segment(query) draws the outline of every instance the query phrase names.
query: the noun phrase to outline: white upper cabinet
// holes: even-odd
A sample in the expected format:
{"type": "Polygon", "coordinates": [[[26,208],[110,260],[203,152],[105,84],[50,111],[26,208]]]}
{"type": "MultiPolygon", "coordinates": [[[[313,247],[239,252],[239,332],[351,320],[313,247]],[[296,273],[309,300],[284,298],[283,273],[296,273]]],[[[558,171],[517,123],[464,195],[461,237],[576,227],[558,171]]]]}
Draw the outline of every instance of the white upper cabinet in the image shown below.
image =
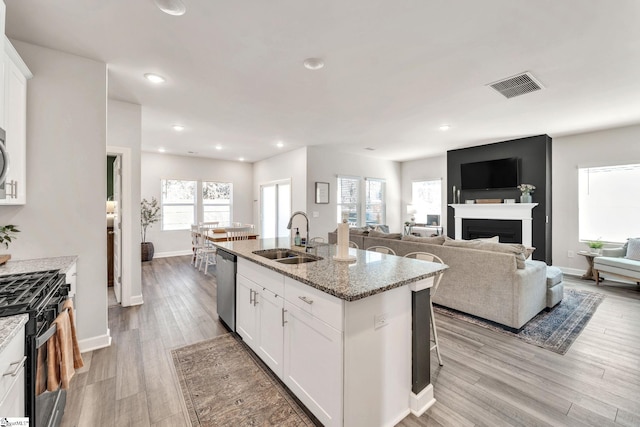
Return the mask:
{"type": "Polygon", "coordinates": [[[27,106],[27,80],[31,78],[32,74],[9,40],[5,36],[4,41],[4,53],[0,75],[3,93],[0,97],[0,125],[6,132],[5,148],[9,158],[9,166],[4,184],[0,186],[0,205],[21,205],[26,203],[26,128],[27,106]]]}

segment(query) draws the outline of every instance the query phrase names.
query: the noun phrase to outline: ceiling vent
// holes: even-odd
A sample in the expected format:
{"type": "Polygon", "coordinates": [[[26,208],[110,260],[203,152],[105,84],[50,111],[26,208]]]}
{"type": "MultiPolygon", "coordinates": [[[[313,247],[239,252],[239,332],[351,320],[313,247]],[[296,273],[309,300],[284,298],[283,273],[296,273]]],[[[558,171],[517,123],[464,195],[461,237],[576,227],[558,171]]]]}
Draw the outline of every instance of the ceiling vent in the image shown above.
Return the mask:
{"type": "Polygon", "coordinates": [[[544,87],[542,85],[530,72],[525,72],[487,85],[491,87],[507,98],[511,98],[540,90],[544,87]]]}

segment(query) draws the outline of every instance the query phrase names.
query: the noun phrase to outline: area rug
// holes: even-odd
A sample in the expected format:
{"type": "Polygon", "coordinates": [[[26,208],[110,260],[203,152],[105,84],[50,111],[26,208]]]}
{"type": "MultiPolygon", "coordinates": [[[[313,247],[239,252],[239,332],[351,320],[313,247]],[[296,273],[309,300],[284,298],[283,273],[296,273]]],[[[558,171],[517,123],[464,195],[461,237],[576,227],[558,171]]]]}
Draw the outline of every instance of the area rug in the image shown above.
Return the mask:
{"type": "Polygon", "coordinates": [[[507,330],[495,323],[447,308],[434,305],[434,311],[441,314],[471,323],[515,337],[526,342],[560,354],[565,354],[572,344],[582,331],[595,312],[599,304],[604,300],[604,295],[587,291],[565,288],[562,302],[551,310],[541,312],[531,320],[517,333],[507,330]]]}
{"type": "Polygon", "coordinates": [[[172,350],[172,356],[192,426],[313,426],[314,424],[273,375],[250,352],[246,345],[228,333],[210,340],[172,350]]]}

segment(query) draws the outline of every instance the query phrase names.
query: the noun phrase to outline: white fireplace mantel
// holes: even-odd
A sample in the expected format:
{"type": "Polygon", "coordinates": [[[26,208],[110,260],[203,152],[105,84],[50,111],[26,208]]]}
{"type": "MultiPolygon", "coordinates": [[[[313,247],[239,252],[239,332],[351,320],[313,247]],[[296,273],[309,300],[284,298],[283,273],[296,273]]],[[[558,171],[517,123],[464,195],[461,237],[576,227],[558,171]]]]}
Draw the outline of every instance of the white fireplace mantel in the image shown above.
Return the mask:
{"type": "Polygon", "coordinates": [[[532,247],[532,211],[539,203],[508,203],[506,204],[448,204],[455,210],[455,239],[462,239],[462,219],[469,219],[511,220],[520,220],[522,225],[522,234],[523,244],[528,247],[532,247]]]}

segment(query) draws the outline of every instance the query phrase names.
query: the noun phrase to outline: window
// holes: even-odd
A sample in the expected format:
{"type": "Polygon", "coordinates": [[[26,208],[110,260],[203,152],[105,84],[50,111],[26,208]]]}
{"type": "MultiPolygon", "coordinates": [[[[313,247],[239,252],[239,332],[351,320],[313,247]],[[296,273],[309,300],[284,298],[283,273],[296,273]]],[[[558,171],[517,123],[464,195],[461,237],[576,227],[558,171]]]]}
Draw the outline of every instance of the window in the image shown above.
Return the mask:
{"type": "Polygon", "coordinates": [[[195,222],[196,202],[195,198],[196,192],[196,181],[174,180],[163,180],[161,182],[162,230],[187,230],[195,222]]]}
{"type": "Polygon", "coordinates": [[[365,181],[366,194],[365,217],[365,221],[366,225],[386,224],[385,184],[385,180],[367,178],[365,181]]]}
{"type": "Polygon", "coordinates": [[[628,238],[640,235],[640,223],[637,219],[640,208],[640,164],[586,168],[579,168],[579,237],[580,241],[595,240],[601,240],[609,242],[624,242],[628,238]]]}
{"type": "Polygon", "coordinates": [[[349,225],[353,227],[359,225],[359,192],[360,178],[346,177],[338,177],[337,184],[337,221],[341,223],[344,216],[348,219],[349,225]]]}
{"type": "Polygon", "coordinates": [[[378,179],[368,178],[352,177],[339,176],[337,180],[337,221],[341,222],[344,215],[348,220],[349,225],[352,227],[368,225],[386,224],[386,184],[384,180],[378,179]],[[365,213],[363,217],[362,212],[365,213]]]}
{"type": "Polygon", "coordinates": [[[232,183],[218,182],[211,182],[203,181],[202,186],[203,222],[219,222],[223,224],[231,223],[232,214],[231,210],[232,206],[232,183]]]}
{"type": "Polygon", "coordinates": [[[415,211],[416,223],[425,223],[428,225],[441,225],[442,201],[441,192],[442,194],[442,179],[435,179],[437,180],[417,181],[412,182],[412,204],[415,211]]]}

